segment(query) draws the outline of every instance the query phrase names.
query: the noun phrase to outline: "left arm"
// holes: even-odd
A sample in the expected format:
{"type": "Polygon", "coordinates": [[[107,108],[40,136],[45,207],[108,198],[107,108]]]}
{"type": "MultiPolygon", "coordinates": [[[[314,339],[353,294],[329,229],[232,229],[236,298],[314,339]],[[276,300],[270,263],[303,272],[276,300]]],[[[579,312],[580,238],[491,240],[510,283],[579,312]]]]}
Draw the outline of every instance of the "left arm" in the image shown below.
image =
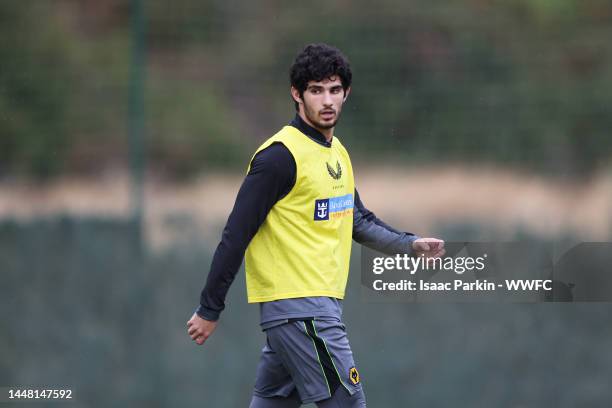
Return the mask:
{"type": "Polygon", "coordinates": [[[370,248],[389,255],[395,254],[412,253],[412,242],[420,238],[411,232],[401,232],[388,225],[381,220],[372,212],[365,207],[360,198],[358,191],[355,189],[354,209],[353,216],[353,239],[357,242],[370,248]]]}
{"type": "Polygon", "coordinates": [[[445,254],[444,245],[444,241],[436,238],[421,238],[414,234],[409,232],[401,232],[388,225],[381,220],[372,212],[365,207],[362,202],[356,189],[355,188],[353,235],[353,239],[357,242],[370,248],[388,255],[401,254],[413,254],[417,256],[423,255],[427,258],[434,258],[443,256],[445,254]]]}

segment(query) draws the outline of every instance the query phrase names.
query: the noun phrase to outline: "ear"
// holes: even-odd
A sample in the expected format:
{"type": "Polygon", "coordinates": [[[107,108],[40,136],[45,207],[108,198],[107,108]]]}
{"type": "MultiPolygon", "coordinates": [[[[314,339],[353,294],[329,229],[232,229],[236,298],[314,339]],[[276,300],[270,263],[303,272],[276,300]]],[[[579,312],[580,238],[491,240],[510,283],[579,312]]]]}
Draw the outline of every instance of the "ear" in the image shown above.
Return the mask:
{"type": "Polygon", "coordinates": [[[295,99],[293,100],[299,104],[302,104],[303,102],[299,92],[295,87],[291,86],[291,90],[290,90],[292,98],[295,99]]]}
{"type": "Polygon", "coordinates": [[[346,101],[351,91],[351,87],[350,86],[346,89],[344,97],[343,102],[347,102],[346,101]]]}

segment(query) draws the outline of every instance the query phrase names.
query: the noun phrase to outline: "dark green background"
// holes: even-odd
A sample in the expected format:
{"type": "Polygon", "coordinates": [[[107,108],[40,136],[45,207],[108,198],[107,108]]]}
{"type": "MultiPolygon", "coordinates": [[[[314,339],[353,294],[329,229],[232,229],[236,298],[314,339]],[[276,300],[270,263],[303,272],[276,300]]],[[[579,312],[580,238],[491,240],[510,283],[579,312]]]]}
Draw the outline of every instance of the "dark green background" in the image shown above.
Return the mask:
{"type": "MultiPolygon", "coordinates": [[[[288,67],[299,50],[309,42],[325,41],[340,47],[353,63],[354,87],[337,131],[357,162],[369,164],[482,164],[581,180],[606,170],[611,158],[612,54],[612,2],[601,0],[336,1],[142,1],[144,39],[142,64],[132,57],[133,9],[129,1],[0,1],[0,181],[33,180],[42,184],[67,175],[94,179],[108,169],[128,169],[128,128],[143,111],[141,148],[147,172],[183,182],[210,170],[242,172],[255,148],[295,114],[288,92],[288,67]],[[130,106],[130,79],[143,83],[142,105],[130,106]]],[[[217,240],[187,239],[156,252],[146,245],[139,218],[84,218],[69,214],[37,219],[0,221],[0,386],[72,387],[79,407],[244,407],[248,402],[263,336],[259,330],[257,306],[246,306],[243,271],[239,273],[217,332],[203,348],[195,347],[185,333],[185,323],[195,308],[217,240]]],[[[344,308],[348,331],[370,407],[597,407],[610,405],[612,369],[610,304],[368,304],[359,297],[358,246],[344,308]]],[[[457,223],[429,231],[446,239],[466,240],[489,227],[457,223]]],[[[517,231],[514,238],[526,239],[525,233],[517,231]]],[[[219,236],[223,219],[212,235],[219,236]]]]}

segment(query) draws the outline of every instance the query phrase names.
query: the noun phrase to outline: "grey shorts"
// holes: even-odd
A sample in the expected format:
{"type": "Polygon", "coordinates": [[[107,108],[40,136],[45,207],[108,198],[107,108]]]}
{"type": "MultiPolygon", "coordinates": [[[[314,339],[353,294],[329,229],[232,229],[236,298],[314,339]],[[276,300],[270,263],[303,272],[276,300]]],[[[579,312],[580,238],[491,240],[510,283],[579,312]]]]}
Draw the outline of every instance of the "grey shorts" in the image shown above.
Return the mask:
{"type": "Polygon", "coordinates": [[[340,386],[349,394],[353,395],[361,389],[359,374],[356,368],[344,325],[340,320],[331,318],[313,318],[311,319],[291,319],[288,323],[266,329],[266,340],[257,370],[257,375],[254,394],[260,397],[287,397],[296,389],[303,404],[329,399],[340,386]]]}

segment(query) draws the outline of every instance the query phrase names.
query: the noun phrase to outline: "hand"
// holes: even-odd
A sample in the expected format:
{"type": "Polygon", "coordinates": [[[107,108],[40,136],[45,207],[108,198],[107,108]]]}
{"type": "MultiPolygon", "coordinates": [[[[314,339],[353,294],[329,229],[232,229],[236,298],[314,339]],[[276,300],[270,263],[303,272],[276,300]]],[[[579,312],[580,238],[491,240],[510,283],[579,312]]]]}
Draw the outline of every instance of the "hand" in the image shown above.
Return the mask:
{"type": "Polygon", "coordinates": [[[444,241],[436,238],[420,238],[412,242],[412,248],[414,251],[416,256],[423,256],[429,263],[429,259],[437,258],[443,256],[446,252],[444,248],[444,241]]]}
{"type": "Polygon", "coordinates": [[[212,334],[216,328],[218,321],[209,321],[202,318],[195,312],[187,323],[188,334],[198,345],[202,345],[212,334]]]}

